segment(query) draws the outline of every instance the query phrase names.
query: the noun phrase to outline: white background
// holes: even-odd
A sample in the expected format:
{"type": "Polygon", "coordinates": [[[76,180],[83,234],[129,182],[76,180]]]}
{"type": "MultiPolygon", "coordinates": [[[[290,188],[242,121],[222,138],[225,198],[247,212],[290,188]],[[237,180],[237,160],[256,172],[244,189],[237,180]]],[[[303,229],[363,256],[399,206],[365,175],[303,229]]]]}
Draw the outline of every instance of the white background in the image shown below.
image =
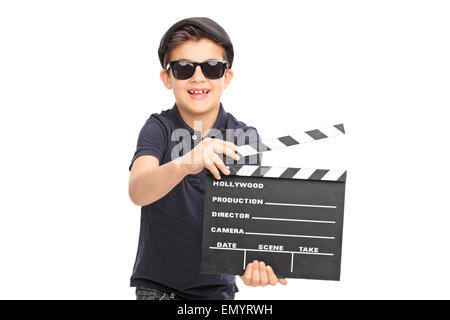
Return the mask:
{"type": "Polygon", "coordinates": [[[240,291],[236,299],[425,298],[449,298],[450,274],[449,237],[448,110],[450,106],[450,5],[445,1],[171,1],[167,3],[150,1],[0,1],[0,299],[135,299],[134,290],[128,286],[137,248],[140,211],[128,198],[128,167],[134,152],[139,131],[150,114],[171,108],[174,102],[173,92],[164,88],[159,76],[160,67],[157,51],[162,34],[176,21],[190,16],[207,16],[221,24],[229,34],[235,47],[234,79],[221,98],[225,109],[247,124],[257,127],[263,137],[269,138],[343,122],[347,135],[264,155],[264,164],[319,168],[343,168],[348,169],[341,282],[290,279],[287,287],[248,288],[238,279],[240,291]]]}

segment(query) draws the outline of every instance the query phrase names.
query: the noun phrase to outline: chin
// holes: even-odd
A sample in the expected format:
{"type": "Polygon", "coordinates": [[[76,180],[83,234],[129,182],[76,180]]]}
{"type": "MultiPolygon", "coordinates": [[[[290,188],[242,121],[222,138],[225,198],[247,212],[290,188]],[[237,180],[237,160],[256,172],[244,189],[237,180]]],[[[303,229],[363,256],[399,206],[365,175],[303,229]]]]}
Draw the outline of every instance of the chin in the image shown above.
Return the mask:
{"type": "Polygon", "coordinates": [[[184,106],[184,109],[190,113],[193,114],[203,114],[208,112],[214,109],[215,108],[215,104],[213,103],[204,102],[198,103],[190,101],[189,103],[184,106]]]}

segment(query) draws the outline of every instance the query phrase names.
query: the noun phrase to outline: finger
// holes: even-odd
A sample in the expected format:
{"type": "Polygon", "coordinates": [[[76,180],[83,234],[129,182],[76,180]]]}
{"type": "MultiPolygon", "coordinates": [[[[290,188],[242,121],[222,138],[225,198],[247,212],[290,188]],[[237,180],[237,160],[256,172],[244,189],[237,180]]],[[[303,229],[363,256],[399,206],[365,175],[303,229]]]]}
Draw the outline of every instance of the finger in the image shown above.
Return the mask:
{"type": "Polygon", "coordinates": [[[221,147],[219,147],[217,150],[218,150],[220,151],[216,151],[216,148],[215,151],[215,152],[220,153],[222,153],[227,156],[237,161],[238,160],[241,158],[229,147],[219,148],[221,147]]]}
{"type": "Polygon", "coordinates": [[[266,270],[265,263],[261,261],[260,260],[259,265],[260,281],[260,285],[264,287],[268,285],[269,284],[268,275],[266,270]]]}
{"type": "Polygon", "coordinates": [[[279,278],[278,281],[279,279],[280,284],[285,285],[287,285],[287,280],[283,278],[279,278]]]}
{"type": "Polygon", "coordinates": [[[230,147],[233,151],[237,151],[237,145],[232,142],[228,141],[223,140],[225,141],[223,142],[225,142],[226,146],[230,147]]]}
{"type": "Polygon", "coordinates": [[[246,268],[246,270],[244,274],[241,278],[244,282],[247,285],[251,285],[252,273],[252,263],[249,263],[246,268]]]}
{"type": "Polygon", "coordinates": [[[204,160],[205,164],[205,166],[213,175],[216,179],[220,180],[221,178],[220,174],[217,168],[211,160],[206,156],[206,159],[204,160]]]}
{"type": "Polygon", "coordinates": [[[252,276],[251,285],[255,287],[260,285],[260,281],[259,264],[257,260],[254,260],[252,264],[252,276]]]}
{"type": "Polygon", "coordinates": [[[231,148],[229,147],[227,147],[225,148],[223,153],[229,157],[232,158],[237,161],[238,159],[239,161],[240,157],[237,153],[236,155],[236,151],[235,151],[231,148]]]}
{"type": "Polygon", "coordinates": [[[229,147],[233,152],[237,152],[238,151],[237,149],[237,145],[231,142],[227,142],[226,144],[228,148],[229,147]]]}
{"type": "Polygon", "coordinates": [[[236,154],[237,148],[236,151],[231,147],[226,145],[219,142],[215,142],[217,143],[214,143],[210,146],[212,147],[214,152],[221,154],[224,154],[234,159],[235,160],[239,160],[240,157],[236,154]]]}
{"type": "Polygon", "coordinates": [[[214,153],[211,157],[216,167],[220,169],[224,174],[229,175],[230,173],[229,169],[228,169],[224,163],[217,154],[214,153]]]}
{"type": "Polygon", "coordinates": [[[269,284],[273,286],[277,284],[278,283],[278,279],[275,274],[273,270],[270,266],[269,266],[266,267],[267,271],[269,280],[269,284]]]}
{"type": "Polygon", "coordinates": [[[237,145],[232,142],[224,140],[218,139],[214,139],[214,143],[222,144],[222,145],[230,148],[234,151],[237,151],[237,145]]]}

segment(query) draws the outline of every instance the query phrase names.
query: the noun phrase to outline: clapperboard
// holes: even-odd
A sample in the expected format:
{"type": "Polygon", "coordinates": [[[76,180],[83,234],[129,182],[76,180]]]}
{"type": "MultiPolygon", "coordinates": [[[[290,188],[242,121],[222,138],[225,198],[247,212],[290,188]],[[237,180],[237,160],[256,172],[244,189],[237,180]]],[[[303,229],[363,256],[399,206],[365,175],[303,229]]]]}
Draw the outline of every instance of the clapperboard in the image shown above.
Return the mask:
{"type": "MultiPolygon", "coordinates": [[[[255,260],[262,261],[271,266],[279,277],[331,280],[340,280],[344,203],[346,170],[336,170],[263,166],[232,164],[230,168],[230,175],[222,175],[222,180],[217,180],[208,172],[206,177],[201,273],[206,274],[231,274],[242,275],[248,263],[255,260]]],[[[242,157],[345,134],[343,123],[332,127],[318,129],[238,147],[238,154],[242,157]]]]}

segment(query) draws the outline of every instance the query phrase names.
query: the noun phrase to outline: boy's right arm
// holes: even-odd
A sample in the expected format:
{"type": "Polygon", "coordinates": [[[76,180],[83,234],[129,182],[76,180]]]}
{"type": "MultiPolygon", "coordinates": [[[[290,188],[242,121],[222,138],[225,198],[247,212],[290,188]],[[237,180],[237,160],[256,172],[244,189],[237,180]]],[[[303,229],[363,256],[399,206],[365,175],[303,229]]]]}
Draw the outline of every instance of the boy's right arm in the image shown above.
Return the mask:
{"type": "Polygon", "coordinates": [[[208,138],[201,141],[193,150],[178,158],[160,166],[159,161],[155,156],[149,155],[144,155],[137,158],[132,165],[129,181],[129,196],[133,203],[139,206],[145,206],[158,200],[163,197],[179,183],[187,174],[196,174],[206,167],[213,174],[216,179],[220,179],[219,170],[228,175],[229,171],[217,153],[224,154],[238,161],[237,150],[237,146],[230,142],[217,139],[208,138]]]}
{"type": "Polygon", "coordinates": [[[159,167],[159,161],[155,156],[149,155],[144,155],[137,158],[134,162],[130,173],[129,184],[129,196],[133,203],[138,206],[145,206],[157,200],[165,195],[183,179],[186,174],[181,166],[175,161],[171,161],[159,167]]]}

